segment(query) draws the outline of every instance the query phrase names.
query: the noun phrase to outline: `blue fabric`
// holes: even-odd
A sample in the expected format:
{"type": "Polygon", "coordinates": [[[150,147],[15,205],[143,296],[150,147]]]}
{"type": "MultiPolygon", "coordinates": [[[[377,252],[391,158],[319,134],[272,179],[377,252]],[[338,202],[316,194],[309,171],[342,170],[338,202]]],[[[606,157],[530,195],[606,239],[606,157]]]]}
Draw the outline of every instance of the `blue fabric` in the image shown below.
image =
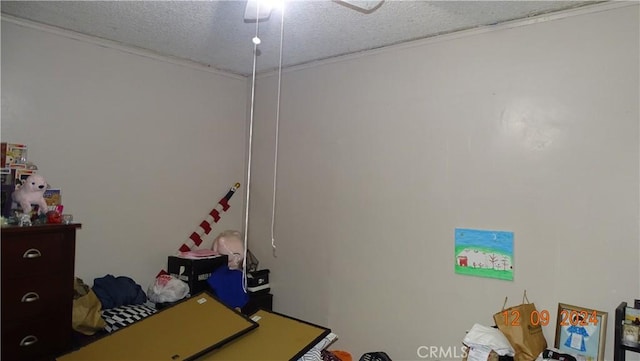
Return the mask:
{"type": "Polygon", "coordinates": [[[230,270],[226,264],[225,266],[218,267],[207,280],[208,283],[218,298],[226,305],[233,308],[237,307],[242,308],[248,301],[248,295],[243,289],[243,273],[239,270],[230,270]]]}
{"type": "Polygon", "coordinates": [[[587,330],[583,327],[573,325],[566,329],[569,334],[569,336],[566,341],[564,345],[570,348],[575,349],[579,351],[584,352],[586,351],[586,348],[585,337],[589,337],[587,330]],[[580,349],[573,347],[571,342],[573,334],[579,335],[581,337],[580,342],[581,342],[580,349]]]}
{"type": "Polygon", "coordinates": [[[94,284],[92,288],[102,305],[102,309],[109,309],[126,305],[142,304],[146,302],[147,297],[140,285],[136,284],[134,280],[125,276],[114,277],[113,275],[107,275],[103,277],[94,279],[94,284]]]}

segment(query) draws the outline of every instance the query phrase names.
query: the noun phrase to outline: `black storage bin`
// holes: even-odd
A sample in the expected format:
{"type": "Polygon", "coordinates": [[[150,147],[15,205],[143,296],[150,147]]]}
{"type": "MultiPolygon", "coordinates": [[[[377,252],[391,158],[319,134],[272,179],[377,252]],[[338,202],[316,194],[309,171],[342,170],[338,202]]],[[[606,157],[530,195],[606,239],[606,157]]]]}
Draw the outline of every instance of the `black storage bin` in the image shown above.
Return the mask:
{"type": "Polygon", "coordinates": [[[269,293],[270,289],[269,280],[269,272],[268,268],[263,270],[259,270],[247,273],[247,291],[250,293],[269,293]]]}
{"type": "Polygon", "coordinates": [[[224,254],[214,258],[194,259],[181,258],[176,256],[168,256],[168,273],[177,278],[187,283],[190,290],[190,295],[194,295],[202,291],[207,290],[211,291],[209,286],[207,280],[218,267],[228,264],[228,257],[224,254]]]}
{"type": "Polygon", "coordinates": [[[241,312],[246,315],[250,315],[256,312],[261,309],[272,311],[273,303],[273,295],[269,293],[261,293],[257,294],[253,293],[249,295],[249,299],[246,305],[242,307],[241,312]]]}

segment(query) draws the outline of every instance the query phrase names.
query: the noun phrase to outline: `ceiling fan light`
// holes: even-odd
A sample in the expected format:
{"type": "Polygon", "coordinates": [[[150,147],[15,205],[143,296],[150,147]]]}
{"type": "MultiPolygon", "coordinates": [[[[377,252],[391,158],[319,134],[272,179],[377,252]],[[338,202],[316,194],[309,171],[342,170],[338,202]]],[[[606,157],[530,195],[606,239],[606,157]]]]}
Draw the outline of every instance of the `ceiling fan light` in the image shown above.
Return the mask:
{"type": "Polygon", "coordinates": [[[246,20],[255,21],[264,20],[269,18],[274,7],[274,1],[264,0],[248,0],[245,9],[244,19],[246,20]]]}

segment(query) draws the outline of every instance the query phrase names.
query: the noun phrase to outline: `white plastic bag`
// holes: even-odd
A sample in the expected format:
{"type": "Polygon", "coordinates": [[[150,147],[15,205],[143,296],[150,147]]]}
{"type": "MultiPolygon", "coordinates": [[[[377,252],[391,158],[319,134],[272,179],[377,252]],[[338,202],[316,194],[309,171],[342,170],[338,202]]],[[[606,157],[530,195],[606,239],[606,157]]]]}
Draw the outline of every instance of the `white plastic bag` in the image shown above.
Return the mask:
{"type": "Polygon", "coordinates": [[[464,338],[463,343],[468,346],[484,346],[491,350],[495,351],[500,356],[515,356],[515,351],[509,341],[499,329],[491,327],[484,326],[476,323],[468,332],[464,338]]]}
{"type": "Polygon", "coordinates": [[[147,295],[150,301],[157,303],[174,302],[183,299],[189,292],[189,288],[188,284],[169,274],[163,274],[158,276],[148,290],[147,295]]]}

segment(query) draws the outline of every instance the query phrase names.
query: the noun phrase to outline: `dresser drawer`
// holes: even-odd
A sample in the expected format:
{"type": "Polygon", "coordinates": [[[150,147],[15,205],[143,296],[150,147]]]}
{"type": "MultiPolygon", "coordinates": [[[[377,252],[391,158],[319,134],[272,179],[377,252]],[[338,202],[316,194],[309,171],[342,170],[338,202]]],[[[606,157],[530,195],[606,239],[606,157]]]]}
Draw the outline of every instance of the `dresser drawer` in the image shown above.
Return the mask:
{"type": "Polygon", "coordinates": [[[14,361],[50,359],[69,350],[70,349],[72,332],[70,319],[61,318],[57,316],[50,318],[42,318],[32,323],[20,322],[6,322],[3,319],[2,338],[2,360],[14,361]]]}
{"type": "Polygon", "coordinates": [[[65,313],[71,316],[73,293],[73,274],[59,274],[46,277],[16,278],[11,278],[4,281],[2,285],[2,295],[1,312],[2,320],[8,321],[22,319],[41,317],[47,317],[54,313],[65,313]]]}
{"type": "Polygon", "coordinates": [[[72,316],[76,229],[80,228],[80,224],[67,225],[57,224],[55,225],[36,225],[29,227],[8,226],[1,229],[0,275],[2,299],[0,303],[1,335],[0,359],[10,361],[31,361],[52,360],[59,355],[69,351],[71,347],[72,329],[72,316]]]}
{"type": "Polygon", "coordinates": [[[1,262],[2,278],[3,282],[9,278],[51,273],[61,271],[73,272],[75,247],[74,232],[40,232],[31,235],[27,238],[22,237],[18,234],[2,234],[2,247],[1,262]]]}

